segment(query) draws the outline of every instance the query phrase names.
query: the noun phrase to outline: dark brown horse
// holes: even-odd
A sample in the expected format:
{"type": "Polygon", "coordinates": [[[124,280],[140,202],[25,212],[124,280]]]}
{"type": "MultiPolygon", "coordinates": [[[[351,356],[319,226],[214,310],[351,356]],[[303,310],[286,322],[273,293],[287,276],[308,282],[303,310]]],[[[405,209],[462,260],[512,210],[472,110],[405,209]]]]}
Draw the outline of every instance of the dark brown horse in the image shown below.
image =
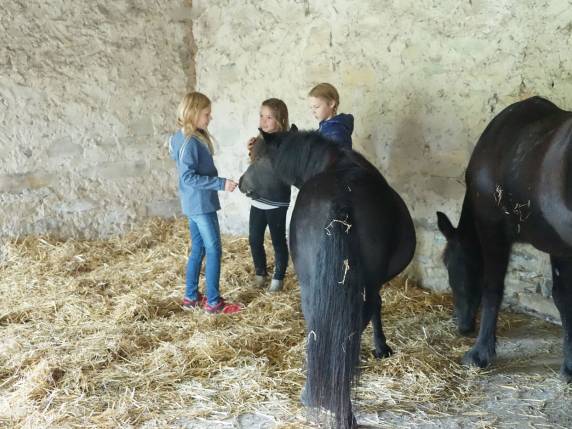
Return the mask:
{"type": "Polygon", "coordinates": [[[411,260],[415,247],[415,234],[412,221],[407,208],[400,196],[391,188],[376,168],[357,152],[341,148],[316,132],[290,132],[286,133],[263,134],[264,142],[255,145],[253,162],[240,180],[240,190],[247,194],[271,199],[273,186],[276,181],[300,187],[290,223],[290,250],[301,289],[302,307],[307,329],[307,375],[303,398],[305,404],[314,409],[328,409],[335,415],[335,425],[339,428],[353,428],[357,426],[351,407],[350,397],[351,385],[358,373],[361,334],[371,320],[373,328],[375,355],[380,358],[392,354],[382,330],[380,287],[401,272],[411,260]]]}
{"type": "Polygon", "coordinates": [[[485,129],[473,152],[466,173],[466,191],[458,227],[454,228],[445,214],[438,212],[438,226],[447,239],[444,259],[454,297],[455,313],[461,333],[468,333],[474,329],[476,312],[482,306],[480,329],[475,345],[463,358],[464,363],[486,368],[495,356],[497,319],[504,291],[504,280],[512,244],[516,242],[530,243],[539,250],[550,254],[552,266],[553,284],[552,296],[561,316],[564,334],[562,374],[568,382],[572,381],[572,112],[562,110],[549,101],[538,96],[511,105],[498,114],[485,129]]]}

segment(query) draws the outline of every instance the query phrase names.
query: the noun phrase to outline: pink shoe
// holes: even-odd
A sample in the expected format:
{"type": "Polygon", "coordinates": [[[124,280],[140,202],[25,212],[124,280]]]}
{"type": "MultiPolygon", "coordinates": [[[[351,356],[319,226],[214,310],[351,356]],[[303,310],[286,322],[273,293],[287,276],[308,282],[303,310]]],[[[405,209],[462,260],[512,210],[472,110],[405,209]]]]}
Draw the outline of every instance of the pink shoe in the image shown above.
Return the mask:
{"type": "Polygon", "coordinates": [[[232,314],[237,313],[242,310],[242,305],[233,303],[228,303],[221,297],[219,301],[216,305],[212,306],[207,303],[205,303],[203,307],[206,312],[210,314],[232,314]]]}
{"type": "Polygon", "coordinates": [[[182,309],[186,311],[192,310],[200,306],[202,307],[206,305],[207,301],[206,297],[199,292],[198,295],[198,299],[194,300],[190,299],[187,297],[184,298],[182,304],[182,309]]]}

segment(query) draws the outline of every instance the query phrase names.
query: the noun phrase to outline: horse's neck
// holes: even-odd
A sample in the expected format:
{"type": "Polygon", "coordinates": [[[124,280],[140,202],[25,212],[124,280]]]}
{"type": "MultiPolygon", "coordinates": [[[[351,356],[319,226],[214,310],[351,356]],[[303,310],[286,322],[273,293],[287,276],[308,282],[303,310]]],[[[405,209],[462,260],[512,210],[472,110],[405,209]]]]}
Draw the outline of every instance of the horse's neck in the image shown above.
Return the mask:
{"type": "Polygon", "coordinates": [[[335,151],[332,149],[325,149],[317,145],[314,148],[311,142],[305,142],[305,146],[301,148],[293,145],[280,154],[279,162],[283,170],[281,179],[288,184],[300,187],[313,177],[327,169],[335,160],[335,151]]]}

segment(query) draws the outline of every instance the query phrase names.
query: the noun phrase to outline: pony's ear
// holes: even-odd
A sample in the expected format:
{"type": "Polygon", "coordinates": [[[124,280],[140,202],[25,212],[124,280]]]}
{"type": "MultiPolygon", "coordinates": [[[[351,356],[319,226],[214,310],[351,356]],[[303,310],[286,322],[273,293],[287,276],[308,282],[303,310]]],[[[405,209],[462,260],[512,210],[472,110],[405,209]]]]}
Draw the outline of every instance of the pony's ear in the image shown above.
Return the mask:
{"type": "Polygon", "coordinates": [[[296,132],[298,131],[298,127],[294,124],[291,124],[290,130],[288,131],[292,132],[296,132]]]}
{"type": "Polygon", "coordinates": [[[438,228],[448,241],[455,235],[455,229],[449,219],[443,212],[437,211],[436,213],[437,217],[438,228]]]}

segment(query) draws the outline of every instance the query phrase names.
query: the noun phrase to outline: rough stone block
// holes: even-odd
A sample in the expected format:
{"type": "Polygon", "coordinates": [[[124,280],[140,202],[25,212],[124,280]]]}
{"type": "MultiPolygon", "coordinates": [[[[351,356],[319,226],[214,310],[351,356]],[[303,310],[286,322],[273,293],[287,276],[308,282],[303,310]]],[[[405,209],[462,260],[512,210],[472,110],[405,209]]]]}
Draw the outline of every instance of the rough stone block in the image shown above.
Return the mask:
{"type": "Polygon", "coordinates": [[[546,316],[551,319],[555,321],[560,321],[560,315],[556,307],[552,301],[542,297],[537,294],[519,293],[517,303],[522,309],[528,309],[533,311],[541,315],[546,316]]]}
{"type": "Polygon", "coordinates": [[[12,193],[30,189],[36,189],[48,186],[49,185],[56,180],[57,175],[50,173],[42,173],[38,172],[36,173],[30,172],[32,173],[13,174],[0,176],[0,192],[7,192],[12,193]]]}
{"type": "Polygon", "coordinates": [[[71,140],[70,138],[64,138],[53,141],[47,150],[47,154],[49,158],[56,158],[60,159],[63,158],[79,156],[82,152],[82,148],[80,142],[71,140]]]}

